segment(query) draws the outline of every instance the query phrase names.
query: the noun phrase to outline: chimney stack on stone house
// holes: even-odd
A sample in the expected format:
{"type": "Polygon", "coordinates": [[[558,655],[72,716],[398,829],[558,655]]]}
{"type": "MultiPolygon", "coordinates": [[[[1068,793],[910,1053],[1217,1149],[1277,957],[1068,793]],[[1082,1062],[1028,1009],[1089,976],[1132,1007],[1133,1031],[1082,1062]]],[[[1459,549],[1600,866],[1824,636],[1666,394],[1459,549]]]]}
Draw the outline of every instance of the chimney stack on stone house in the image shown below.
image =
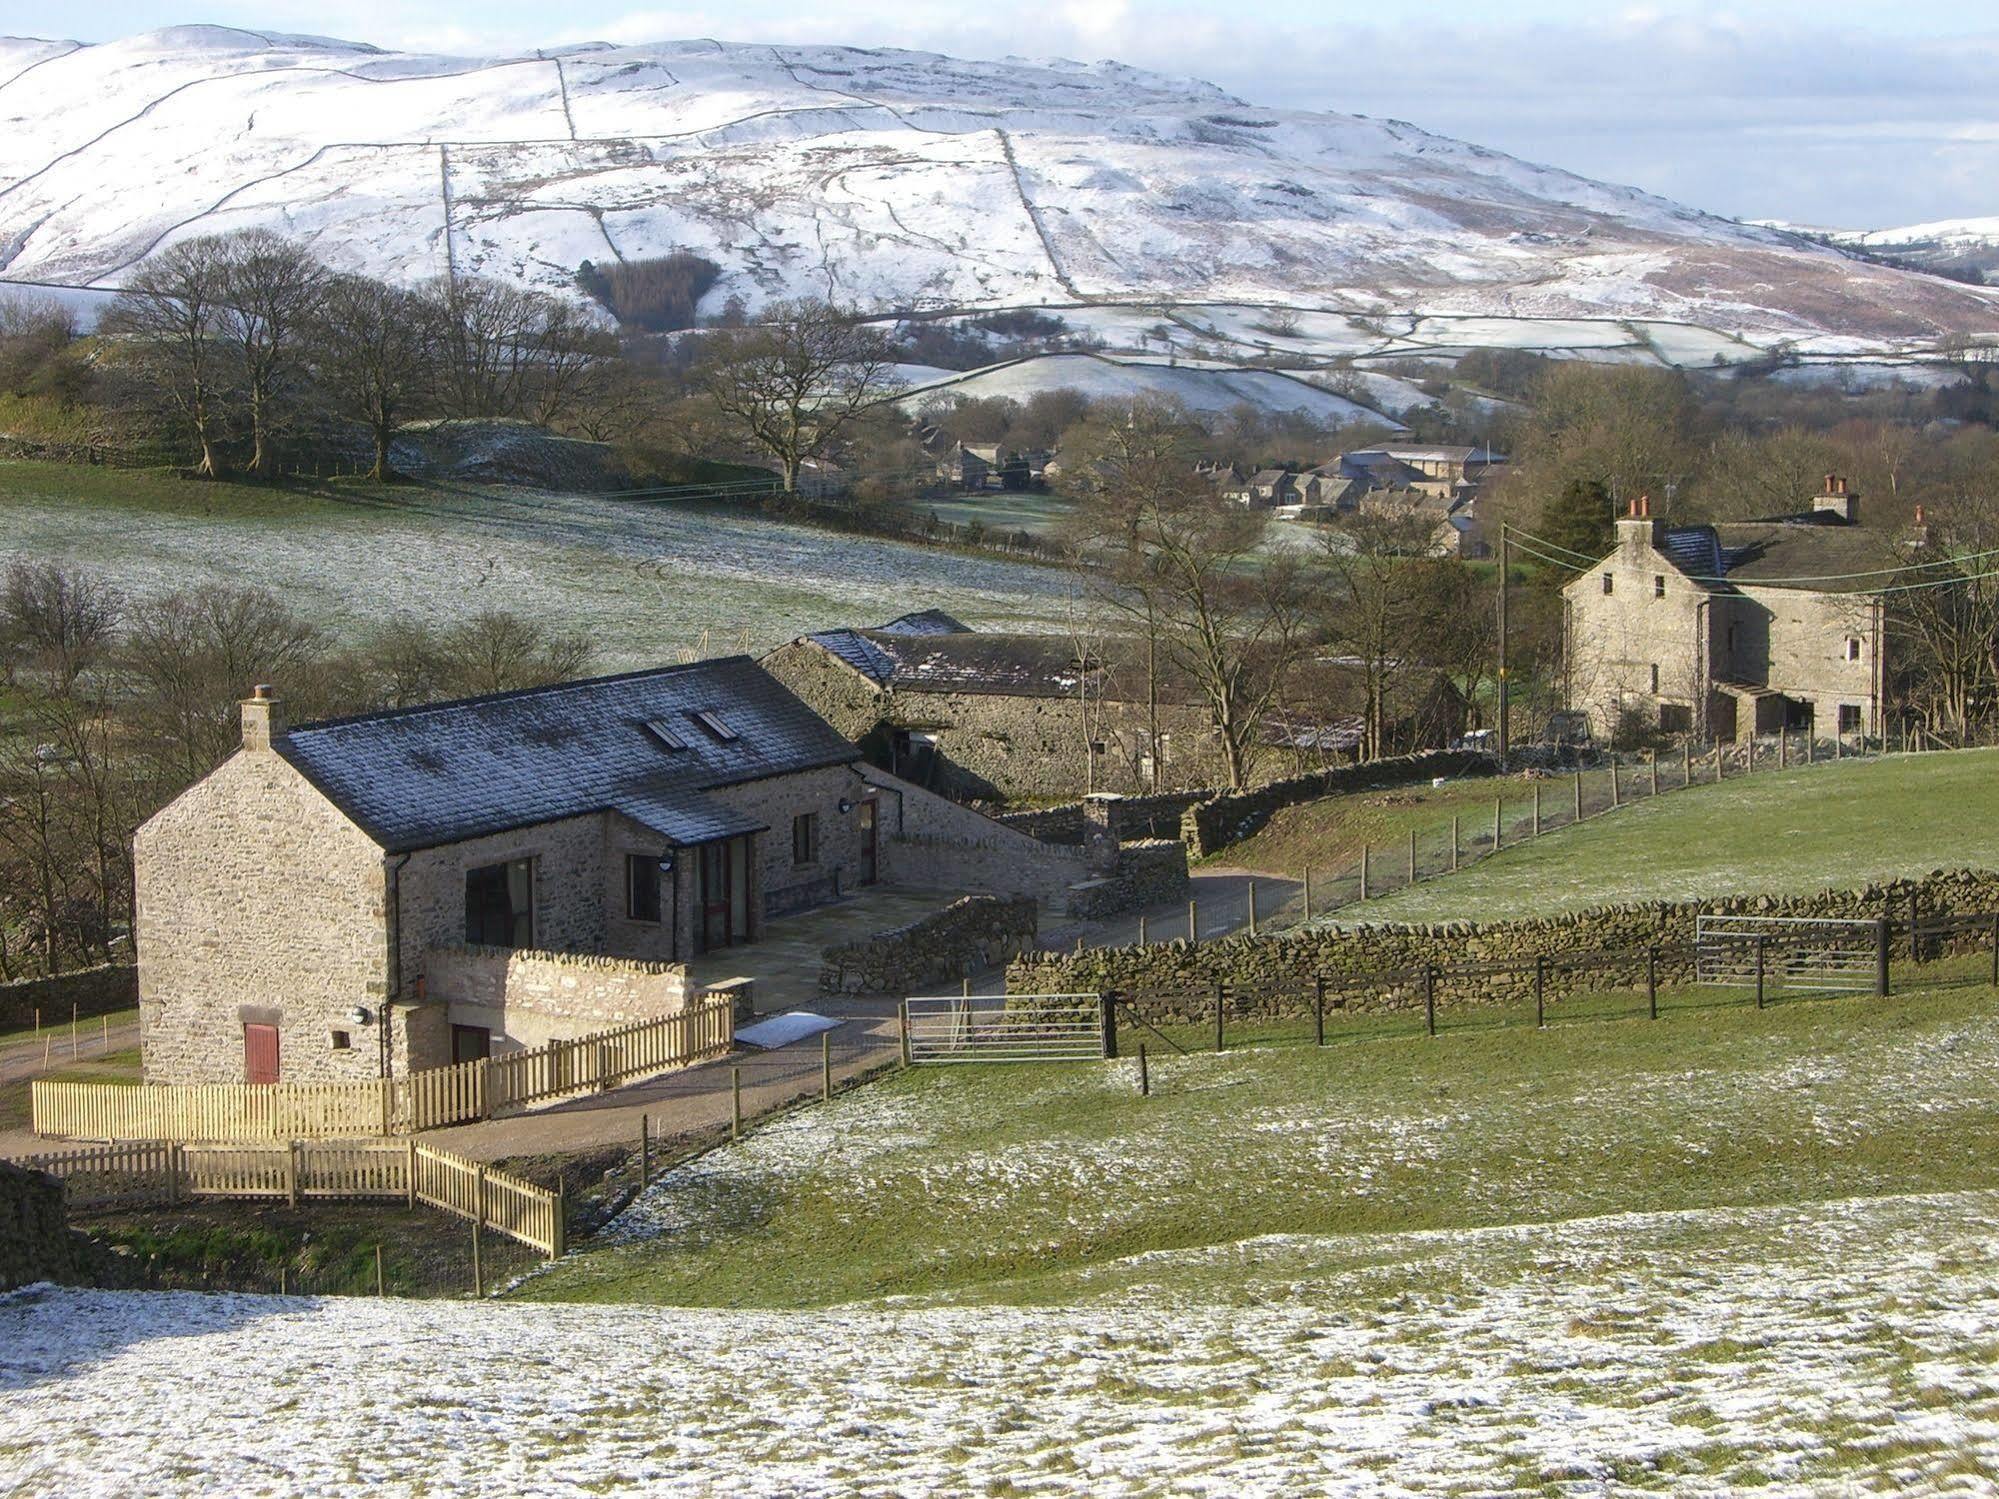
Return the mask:
{"type": "Polygon", "coordinates": [[[1649,547],[1659,548],[1663,543],[1666,526],[1663,519],[1653,516],[1649,494],[1642,494],[1628,503],[1626,515],[1618,519],[1616,526],[1617,539],[1620,550],[1649,547]]]}
{"type": "Polygon", "coordinates": [[[1824,486],[1821,492],[1813,497],[1811,509],[1814,516],[1831,516],[1846,524],[1858,524],[1858,494],[1850,490],[1847,479],[1840,475],[1828,473],[1824,478],[1824,486]]]}
{"type": "Polygon", "coordinates": [[[282,704],[270,684],[258,684],[253,687],[251,696],[241,701],[242,744],[245,751],[270,751],[274,736],[283,732],[282,704]]]}

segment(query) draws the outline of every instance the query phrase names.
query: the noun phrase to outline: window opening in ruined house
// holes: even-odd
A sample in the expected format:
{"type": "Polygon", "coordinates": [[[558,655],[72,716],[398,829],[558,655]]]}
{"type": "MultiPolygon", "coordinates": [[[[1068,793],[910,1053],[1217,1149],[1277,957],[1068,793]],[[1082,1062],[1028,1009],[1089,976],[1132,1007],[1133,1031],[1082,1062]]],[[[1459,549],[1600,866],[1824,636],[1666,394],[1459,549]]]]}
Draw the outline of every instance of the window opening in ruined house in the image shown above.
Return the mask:
{"type": "Polygon", "coordinates": [[[1861,658],[1861,641],[1855,637],[1848,637],[1845,643],[1845,657],[1848,662],[1858,662],[1861,658]]]}
{"type": "Polygon", "coordinates": [[[335,1030],[330,1033],[331,1050],[342,1051],[351,1049],[351,1036],[349,1032],[344,1030],[335,1030]]]}
{"type": "Polygon", "coordinates": [[[1654,597],[1663,598],[1666,594],[1666,580],[1664,575],[1655,575],[1654,582],[1654,597]]]}
{"type": "Polygon", "coordinates": [[[1611,595],[1613,591],[1613,573],[1606,572],[1602,574],[1601,585],[1603,595],[1611,595]]]}
{"type": "Polygon", "coordinates": [[[1656,662],[1650,665],[1650,691],[1656,695],[1660,688],[1660,668],[1656,662]]]}
{"type": "Polygon", "coordinates": [[[1661,732],[1671,734],[1683,734],[1690,733],[1692,729],[1692,709],[1686,705],[1662,704],[1659,711],[1659,724],[1661,732]]]}
{"type": "Polygon", "coordinates": [[[686,741],[672,725],[663,720],[655,719],[645,721],[645,727],[658,742],[666,749],[677,751],[685,750],[687,746],[686,741]]]}
{"type": "Polygon", "coordinates": [[[1862,722],[1860,705],[1842,703],[1838,708],[1838,727],[1841,734],[1856,733],[1860,731],[1862,722]]]}
{"type": "Polygon", "coordinates": [[[656,924],[661,918],[660,862],[656,856],[633,854],[626,857],[626,915],[629,920],[656,924]]]}
{"type": "Polygon", "coordinates": [[[817,861],[819,854],[819,823],[817,813],[799,813],[794,817],[792,825],[792,856],[795,865],[808,865],[817,861]]]}
{"type": "Polygon", "coordinates": [[[453,1064],[460,1064],[488,1059],[491,1054],[491,1028],[472,1025],[453,1024],[451,1028],[453,1064]]]}
{"type": "Polygon", "coordinates": [[[736,740],[738,736],[734,730],[728,726],[718,714],[710,710],[691,710],[690,716],[719,741],[728,742],[736,740]]]}
{"type": "Polygon", "coordinates": [[[521,949],[533,946],[532,858],[524,858],[468,869],[465,880],[466,941],[469,945],[521,949]]]}

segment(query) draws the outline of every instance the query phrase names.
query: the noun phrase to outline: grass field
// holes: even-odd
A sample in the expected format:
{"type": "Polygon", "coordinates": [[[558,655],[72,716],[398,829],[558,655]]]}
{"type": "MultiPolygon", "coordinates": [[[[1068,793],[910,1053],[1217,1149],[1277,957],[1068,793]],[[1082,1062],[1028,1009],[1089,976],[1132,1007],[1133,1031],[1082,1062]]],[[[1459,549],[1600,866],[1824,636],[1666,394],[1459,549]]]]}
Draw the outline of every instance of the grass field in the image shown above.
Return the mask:
{"type": "Polygon", "coordinates": [[[818,530],[717,508],[468,486],[408,485],[382,491],[357,481],[292,488],[201,484],[162,474],[0,461],[0,562],[52,559],[95,570],[136,596],[207,584],[265,586],[338,634],[401,611],[444,622],[499,606],[590,633],[605,671],[656,663],[686,649],[712,654],[770,648],[806,630],[882,621],[912,608],[941,605],[977,625],[1030,630],[1060,628],[1071,584],[1057,570],[818,530]]]}
{"type": "Polygon", "coordinates": [[[1412,830],[1419,836],[1419,857],[1429,864],[1449,842],[1451,817],[1460,817],[1463,841],[1489,833],[1494,797],[1506,797],[1509,823],[1531,795],[1531,783],[1519,776],[1454,779],[1437,788],[1425,783],[1350,793],[1279,809],[1257,833],[1216,853],[1211,862],[1294,876],[1309,864],[1315,872],[1349,869],[1356,864],[1363,842],[1382,855],[1383,873],[1399,875],[1406,867],[1406,838],[1412,830]]]}
{"type": "Polygon", "coordinates": [[[1370,903],[1367,919],[1408,921],[1508,919],[1632,901],[1677,900],[1736,893],[1809,891],[1961,867],[1999,868],[1999,751],[1908,755],[1774,772],[1664,794],[1501,852],[1460,873],[1370,903]]]}

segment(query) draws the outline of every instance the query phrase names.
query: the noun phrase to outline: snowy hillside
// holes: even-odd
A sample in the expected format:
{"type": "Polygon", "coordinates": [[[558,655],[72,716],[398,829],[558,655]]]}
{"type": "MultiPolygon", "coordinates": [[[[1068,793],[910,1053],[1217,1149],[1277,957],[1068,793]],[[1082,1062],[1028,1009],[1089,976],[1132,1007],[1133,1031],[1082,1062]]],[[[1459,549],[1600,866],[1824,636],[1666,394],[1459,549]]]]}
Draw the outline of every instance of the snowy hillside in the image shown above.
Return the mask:
{"type": "MultiPolygon", "coordinates": [[[[725,267],[704,307],[811,291],[886,310],[1090,304],[1079,325],[1127,306],[1151,317],[1184,304],[1278,304],[1322,312],[1337,327],[1310,349],[1380,342],[1380,318],[1644,320],[1687,325],[1756,344],[1827,337],[1918,349],[1948,331],[1999,329],[1999,301],[1973,290],[1854,262],[1777,230],[1745,226],[1387,121],[1254,107],[1206,85],[1098,62],[971,63],[917,53],[684,42],[489,59],[404,55],[342,41],[191,26],[90,46],[61,41],[0,39],[0,279],[109,287],[175,237],[264,223],[311,239],[333,263],[410,280],[476,272],[568,292],[579,263],[691,249],[725,267]]],[[[1508,328],[1468,342],[1549,343],[1508,328]]]]}
{"type": "Polygon", "coordinates": [[[1974,269],[1989,275],[1999,274],[1999,216],[1941,221],[1895,228],[1863,231],[1834,231],[1825,236],[1836,244],[1852,246],[1895,257],[1923,267],[1974,269]]]}

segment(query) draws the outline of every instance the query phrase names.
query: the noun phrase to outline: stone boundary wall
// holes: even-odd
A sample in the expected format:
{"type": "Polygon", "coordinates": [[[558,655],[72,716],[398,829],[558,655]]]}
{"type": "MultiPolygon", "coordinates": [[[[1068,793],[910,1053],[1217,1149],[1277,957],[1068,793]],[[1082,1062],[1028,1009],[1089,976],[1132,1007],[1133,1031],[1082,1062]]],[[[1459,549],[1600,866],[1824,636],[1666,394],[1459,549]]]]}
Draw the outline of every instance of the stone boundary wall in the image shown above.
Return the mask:
{"type": "Polygon", "coordinates": [[[461,946],[432,948],[423,957],[425,1000],[450,1007],[452,1021],[489,1025],[496,1040],[531,1047],[623,1024],[673,1015],[686,1008],[691,990],[684,964],[591,954],[461,946]]]}
{"type": "MultiPolygon", "coordinates": [[[[1564,915],[1511,922],[1316,927],[1265,937],[1234,936],[1190,946],[1185,940],[1147,946],[1022,955],[1006,972],[1008,993],[1115,991],[1131,998],[1152,1019],[1196,1020],[1211,1015],[1216,984],[1230,986],[1227,1014],[1246,1019],[1292,1019],[1311,1014],[1316,979],[1326,977],[1331,1001],[1353,1011],[1406,1009],[1421,1006],[1421,966],[1511,962],[1520,966],[1503,973],[1442,976],[1436,996],[1443,1006],[1494,1005],[1532,1001],[1534,957],[1603,952],[1629,953],[1625,960],[1558,972],[1554,990],[1636,988],[1644,984],[1646,949],[1662,948],[1658,977],[1663,984],[1689,983],[1697,916],[1717,914],[1907,920],[1999,912],[1999,872],[1940,871],[1923,878],[1794,896],[1745,896],[1696,901],[1606,906],[1564,915]],[[1341,976],[1398,975],[1389,982],[1341,988],[1341,976]]],[[[1925,943],[1926,955],[1978,947],[1988,940],[1981,931],[1925,943]]],[[[1906,926],[1896,937],[1898,953],[1908,950],[1906,926]]]]}
{"type": "Polygon", "coordinates": [[[1407,785],[1437,778],[1492,775],[1498,767],[1492,757],[1480,752],[1446,750],[1362,762],[1277,781],[1239,793],[1221,793],[1189,807],[1182,818],[1181,837],[1195,858],[1207,857],[1256,833],[1277,810],[1332,795],[1407,785]]]}
{"type": "MultiPolygon", "coordinates": [[[[1213,788],[1190,791],[1119,797],[1109,803],[1112,830],[1121,841],[1178,837],[1186,810],[1219,794],[1213,788]]],[[[993,820],[1044,842],[1079,846],[1085,841],[1087,824],[1083,802],[1071,802],[1054,807],[999,814],[993,820]]]]}
{"type": "Polygon", "coordinates": [[[1060,901],[1069,886],[1088,876],[1083,849],[1045,843],[868,765],[862,771],[867,782],[882,792],[880,812],[884,842],[884,878],[894,884],[933,889],[974,889],[1002,895],[1031,895],[1047,901],[1060,901]]]}
{"type": "Polygon", "coordinates": [[[961,898],[942,910],[907,925],[852,942],[825,948],[819,988],[826,994],[879,993],[905,995],[964,975],[1021,953],[1032,943],[1037,930],[1038,904],[1033,897],[976,895],[961,898]]]}
{"type": "Polygon", "coordinates": [[[1087,921],[1187,898],[1190,888],[1186,846],[1174,838],[1126,843],[1119,848],[1117,874],[1072,886],[1066,904],[1066,915],[1087,921]]]}
{"type": "Polygon", "coordinates": [[[47,977],[0,984],[0,1031],[32,1027],[38,1008],[44,1027],[68,1023],[72,1015],[92,1017],[138,1006],[137,968],[131,965],[108,965],[47,977]]]}
{"type": "Polygon", "coordinates": [[[0,1292],[44,1280],[69,1280],[80,1271],[77,1239],[68,1231],[63,1184],[53,1177],[0,1161],[0,1292]]]}

